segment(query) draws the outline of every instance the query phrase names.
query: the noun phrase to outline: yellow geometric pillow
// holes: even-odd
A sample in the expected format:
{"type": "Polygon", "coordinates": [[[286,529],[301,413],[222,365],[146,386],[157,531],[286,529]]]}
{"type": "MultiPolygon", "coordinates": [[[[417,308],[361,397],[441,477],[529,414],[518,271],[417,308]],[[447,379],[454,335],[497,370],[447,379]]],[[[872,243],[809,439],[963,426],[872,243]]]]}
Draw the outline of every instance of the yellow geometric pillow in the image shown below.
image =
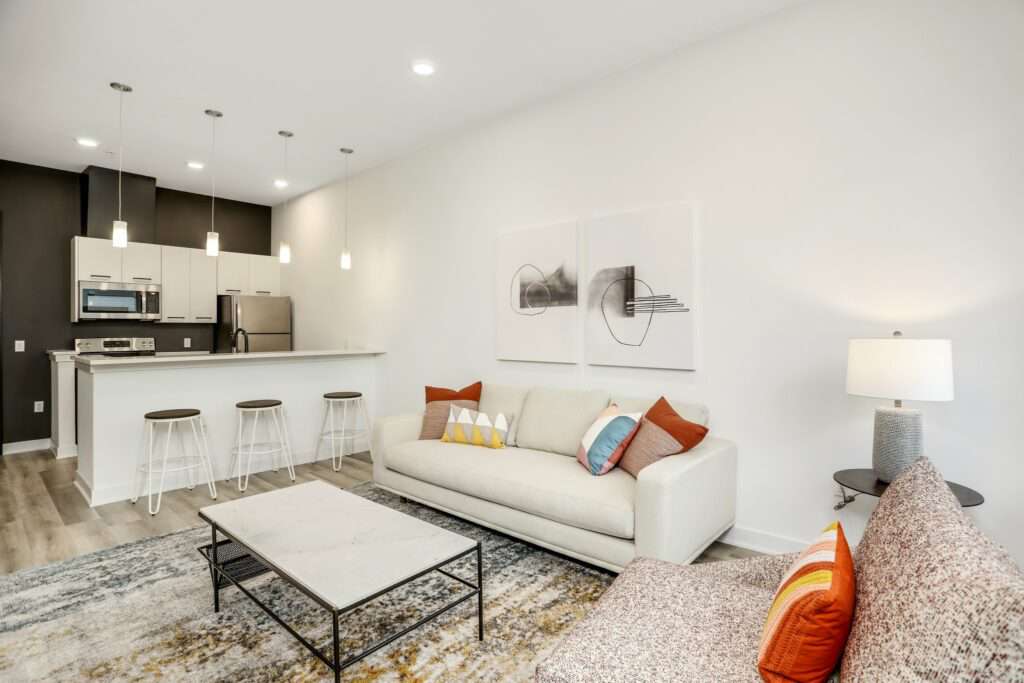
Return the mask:
{"type": "Polygon", "coordinates": [[[504,448],[510,421],[504,414],[498,413],[493,420],[487,414],[465,408],[452,404],[445,430],[441,442],[458,443],[482,446],[490,448],[504,448]]]}

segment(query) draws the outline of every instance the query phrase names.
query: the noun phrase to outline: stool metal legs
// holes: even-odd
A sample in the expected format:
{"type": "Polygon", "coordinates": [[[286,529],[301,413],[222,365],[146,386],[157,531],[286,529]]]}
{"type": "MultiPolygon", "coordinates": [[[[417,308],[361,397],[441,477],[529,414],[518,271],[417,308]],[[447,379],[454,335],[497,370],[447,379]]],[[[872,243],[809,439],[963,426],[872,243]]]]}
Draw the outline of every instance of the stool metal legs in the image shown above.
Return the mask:
{"type": "Polygon", "coordinates": [[[191,491],[195,486],[195,468],[201,468],[206,477],[211,498],[217,499],[215,478],[210,460],[204,425],[199,416],[166,420],[146,420],[145,429],[146,446],[143,461],[138,466],[133,496],[130,501],[135,504],[142,493],[144,478],[147,495],[147,507],[150,515],[156,515],[160,510],[167,472],[186,472],[188,487],[191,491]],[[187,429],[178,429],[180,456],[171,457],[171,443],[176,426],[185,427],[180,423],[189,423],[192,439],[192,449],[189,449],[187,429]],[[163,439],[163,453],[161,458],[157,453],[157,425],[166,426],[166,435],[163,439]],[[159,481],[154,502],[153,476],[159,473],[159,481]]]}
{"type": "Polygon", "coordinates": [[[350,444],[362,436],[369,436],[370,424],[364,397],[342,399],[334,398],[325,398],[323,404],[323,412],[320,431],[314,454],[314,461],[318,460],[321,447],[325,441],[329,441],[332,466],[334,471],[340,471],[347,450],[351,450],[350,444]],[[355,427],[349,430],[349,411],[351,407],[355,427]],[[336,427],[334,414],[340,410],[340,425],[336,427]],[[360,414],[364,423],[362,428],[358,428],[360,414]]]}
{"type": "Polygon", "coordinates": [[[239,492],[246,492],[255,455],[271,455],[273,471],[279,471],[279,462],[283,459],[290,479],[294,482],[296,478],[290,441],[283,407],[281,405],[268,408],[238,408],[237,436],[236,444],[232,451],[232,458],[227,473],[227,478],[232,477],[232,470],[236,479],[239,492]],[[269,442],[257,442],[257,429],[260,423],[260,414],[266,414],[270,419],[265,428],[269,442]],[[252,418],[248,441],[244,439],[246,417],[251,414],[252,418]],[[243,474],[243,459],[245,463],[243,474]]]}

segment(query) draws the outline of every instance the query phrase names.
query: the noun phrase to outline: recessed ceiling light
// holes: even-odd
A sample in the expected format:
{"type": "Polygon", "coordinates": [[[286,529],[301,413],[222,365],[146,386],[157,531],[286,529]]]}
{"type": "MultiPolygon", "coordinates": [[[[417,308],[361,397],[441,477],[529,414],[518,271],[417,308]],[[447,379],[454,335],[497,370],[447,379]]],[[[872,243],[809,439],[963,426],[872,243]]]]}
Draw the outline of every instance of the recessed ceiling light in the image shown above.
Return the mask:
{"type": "Polygon", "coordinates": [[[94,139],[86,137],[79,137],[75,140],[80,146],[88,148],[94,148],[98,147],[99,143],[94,139]]]}
{"type": "Polygon", "coordinates": [[[188,168],[195,170],[202,170],[205,166],[203,162],[197,161],[188,161],[187,164],[188,168]]]}
{"type": "Polygon", "coordinates": [[[287,188],[289,184],[287,180],[283,179],[276,179],[274,182],[274,186],[278,189],[283,189],[287,188]]]}
{"type": "Polygon", "coordinates": [[[412,63],[412,68],[413,72],[421,76],[429,76],[435,73],[435,66],[432,62],[425,60],[417,60],[412,63]]]}

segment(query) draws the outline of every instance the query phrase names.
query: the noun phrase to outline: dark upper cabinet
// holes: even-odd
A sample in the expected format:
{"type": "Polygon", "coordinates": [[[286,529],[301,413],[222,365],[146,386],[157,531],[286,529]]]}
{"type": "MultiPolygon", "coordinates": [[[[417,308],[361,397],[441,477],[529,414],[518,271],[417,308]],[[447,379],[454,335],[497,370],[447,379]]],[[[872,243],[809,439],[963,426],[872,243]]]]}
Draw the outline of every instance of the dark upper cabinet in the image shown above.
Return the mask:
{"type": "MultiPolygon", "coordinates": [[[[82,233],[89,237],[108,239],[112,238],[112,222],[117,219],[118,205],[118,175],[116,170],[89,165],[81,174],[82,192],[82,233]]],[[[156,178],[127,173],[122,174],[122,219],[128,222],[129,241],[156,243],[156,178]]]]}

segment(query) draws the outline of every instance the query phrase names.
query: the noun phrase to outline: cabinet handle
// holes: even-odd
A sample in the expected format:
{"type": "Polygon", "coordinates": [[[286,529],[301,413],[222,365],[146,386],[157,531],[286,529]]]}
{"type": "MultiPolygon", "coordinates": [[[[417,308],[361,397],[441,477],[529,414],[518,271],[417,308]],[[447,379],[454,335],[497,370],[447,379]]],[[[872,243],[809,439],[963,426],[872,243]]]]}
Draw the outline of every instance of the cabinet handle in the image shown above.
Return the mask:
{"type": "Polygon", "coordinates": [[[166,319],[173,320],[181,319],[182,320],[186,317],[184,316],[166,316],[166,319]]]}
{"type": "Polygon", "coordinates": [[[256,293],[259,294],[271,294],[271,292],[266,290],[256,290],[256,293]]]}
{"type": "Polygon", "coordinates": [[[196,316],[196,319],[199,320],[212,320],[212,316],[196,316]]]}
{"type": "Polygon", "coordinates": [[[95,278],[103,278],[110,279],[111,277],[110,275],[98,274],[90,274],[90,277],[95,278]]]}
{"type": "Polygon", "coordinates": [[[132,279],[134,280],[145,281],[152,281],[152,277],[133,277],[132,279]]]}
{"type": "Polygon", "coordinates": [[[230,292],[234,292],[239,293],[242,291],[239,289],[232,289],[226,288],[225,291],[230,292]]]}

